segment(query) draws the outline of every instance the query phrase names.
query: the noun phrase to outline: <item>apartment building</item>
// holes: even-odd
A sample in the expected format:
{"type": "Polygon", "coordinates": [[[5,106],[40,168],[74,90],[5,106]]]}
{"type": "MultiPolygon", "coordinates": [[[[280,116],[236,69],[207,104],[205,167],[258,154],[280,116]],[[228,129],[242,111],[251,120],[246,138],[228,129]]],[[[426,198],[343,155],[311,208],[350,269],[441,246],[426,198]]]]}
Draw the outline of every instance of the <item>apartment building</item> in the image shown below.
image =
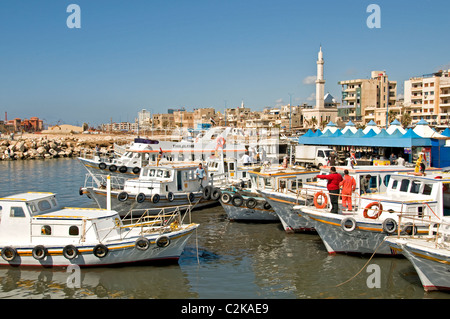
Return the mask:
{"type": "Polygon", "coordinates": [[[370,79],[360,79],[341,81],[337,83],[342,86],[342,105],[338,106],[338,119],[344,122],[348,122],[350,120],[356,124],[360,124],[364,125],[372,120],[379,126],[385,126],[389,110],[396,112],[401,112],[396,105],[397,95],[397,81],[389,81],[388,76],[385,71],[372,71],[370,79]]]}
{"type": "Polygon", "coordinates": [[[405,111],[409,113],[412,120],[412,124],[419,122],[421,118],[422,118],[432,125],[448,125],[450,118],[450,70],[439,71],[439,72],[411,78],[404,82],[404,101],[405,111]]]}

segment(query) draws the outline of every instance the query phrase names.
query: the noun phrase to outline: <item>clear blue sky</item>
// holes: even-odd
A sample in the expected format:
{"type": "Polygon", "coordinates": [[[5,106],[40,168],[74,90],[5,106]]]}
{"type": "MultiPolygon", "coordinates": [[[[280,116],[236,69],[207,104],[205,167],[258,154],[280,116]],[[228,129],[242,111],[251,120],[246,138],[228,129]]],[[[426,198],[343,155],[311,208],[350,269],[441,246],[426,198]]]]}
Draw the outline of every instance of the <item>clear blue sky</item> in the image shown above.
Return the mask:
{"type": "Polygon", "coordinates": [[[403,94],[403,80],[450,67],[449,17],[450,5],[448,1],[361,0],[343,1],[257,0],[41,0],[0,0],[0,120],[8,111],[8,118],[38,116],[50,124],[60,122],[80,125],[84,122],[97,125],[108,121],[133,121],[142,108],[163,114],[167,109],[184,106],[189,110],[201,107],[214,107],[220,111],[227,107],[238,107],[243,99],[246,106],[256,110],[289,102],[289,92],[295,105],[306,102],[315,91],[314,85],[303,84],[304,79],[316,74],[316,62],[319,45],[323,46],[325,62],[325,90],[340,100],[341,88],[337,81],[369,77],[372,70],[386,70],[390,79],[399,82],[399,93],[403,94]],[[366,8],[371,2],[381,6],[381,29],[369,29],[366,24],[367,16],[366,8]],[[73,2],[81,7],[81,29],[69,29],[66,24],[67,8],[73,2]]]}

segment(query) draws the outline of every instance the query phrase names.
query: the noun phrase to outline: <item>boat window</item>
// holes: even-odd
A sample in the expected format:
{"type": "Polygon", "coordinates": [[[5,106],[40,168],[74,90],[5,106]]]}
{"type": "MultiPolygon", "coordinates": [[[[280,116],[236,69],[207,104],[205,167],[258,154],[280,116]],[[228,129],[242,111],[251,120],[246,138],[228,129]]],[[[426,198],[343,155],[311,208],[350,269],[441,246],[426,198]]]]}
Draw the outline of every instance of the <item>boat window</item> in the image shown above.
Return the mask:
{"type": "Polygon", "coordinates": [[[11,207],[10,213],[10,217],[25,217],[25,213],[22,207],[11,207]]]}
{"type": "Polygon", "coordinates": [[[432,190],[433,186],[432,184],[425,184],[423,189],[422,194],[427,195],[431,195],[432,190]]]}
{"type": "Polygon", "coordinates": [[[149,172],[148,176],[150,177],[154,177],[156,172],[156,170],[154,169],[150,169],[149,172]]]}
{"type": "Polygon", "coordinates": [[[378,187],[377,182],[377,176],[372,176],[369,183],[369,187],[372,188],[376,188],[378,187]]]}
{"type": "Polygon", "coordinates": [[[49,225],[45,225],[41,227],[41,235],[51,235],[51,227],[49,225]]]}
{"type": "Polygon", "coordinates": [[[403,179],[401,182],[400,191],[403,192],[407,192],[409,187],[410,182],[411,181],[407,179],[403,179]]]}
{"type": "Polygon", "coordinates": [[[170,178],[171,176],[171,172],[167,170],[165,170],[164,173],[164,178],[170,178]]]}
{"type": "Polygon", "coordinates": [[[157,173],[157,177],[163,177],[163,170],[158,170],[157,173]]]}
{"type": "Polygon", "coordinates": [[[51,204],[46,200],[42,200],[38,202],[38,207],[40,211],[43,211],[51,209],[51,204]]]}
{"type": "Polygon", "coordinates": [[[391,175],[387,174],[389,175],[385,175],[383,179],[383,182],[385,186],[388,186],[391,175]]]}
{"type": "Polygon", "coordinates": [[[74,236],[80,235],[79,234],[79,230],[78,226],[70,226],[69,229],[69,235],[74,236]]]}
{"type": "Polygon", "coordinates": [[[246,176],[246,172],[242,172],[242,177],[245,178],[246,176]]]}
{"type": "Polygon", "coordinates": [[[418,194],[419,192],[421,183],[416,181],[412,181],[411,185],[411,189],[410,191],[411,193],[418,194]]]}
{"type": "Polygon", "coordinates": [[[234,169],[234,163],[229,163],[229,170],[233,171],[234,169]]]}
{"type": "Polygon", "coordinates": [[[35,207],[34,203],[29,203],[28,205],[31,211],[32,213],[33,211],[33,213],[37,211],[36,206],[35,207]]]}
{"type": "Polygon", "coordinates": [[[398,185],[398,180],[394,180],[392,184],[392,189],[397,189],[398,185]]]}

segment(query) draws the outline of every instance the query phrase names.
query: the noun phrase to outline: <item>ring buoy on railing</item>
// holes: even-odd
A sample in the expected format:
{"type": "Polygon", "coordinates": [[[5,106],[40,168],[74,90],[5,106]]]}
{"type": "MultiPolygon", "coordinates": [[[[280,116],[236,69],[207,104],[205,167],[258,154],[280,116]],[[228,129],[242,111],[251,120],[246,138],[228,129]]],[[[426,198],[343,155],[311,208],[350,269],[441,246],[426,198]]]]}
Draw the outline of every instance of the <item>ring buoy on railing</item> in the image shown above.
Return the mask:
{"type": "Polygon", "coordinates": [[[272,207],[266,200],[263,205],[263,207],[265,210],[269,210],[273,208],[272,207]]]}
{"type": "Polygon", "coordinates": [[[326,207],[328,203],[328,198],[326,194],[322,191],[318,191],[320,192],[315,193],[314,198],[314,206],[319,209],[322,209],[326,207]],[[319,197],[322,197],[322,204],[319,204],[319,197]]]}
{"type": "Polygon", "coordinates": [[[94,247],[93,252],[94,255],[99,258],[103,258],[107,255],[109,250],[108,249],[105,245],[101,244],[99,244],[94,247]]]}
{"type": "Polygon", "coordinates": [[[109,167],[109,171],[114,172],[117,170],[117,166],[116,165],[112,165],[109,167]]]}
{"type": "Polygon", "coordinates": [[[223,149],[224,145],[225,145],[225,141],[224,137],[221,136],[217,138],[217,150],[219,147],[223,149]]]}
{"type": "Polygon", "coordinates": [[[383,208],[382,204],[378,202],[372,202],[366,206],[363,212],[363,216],[366,218],[372,219],[376,219],[381,215],[383,208]],[[378,209],[378,210],[375,215],[371,216],[368,215],[368,211],[374,207],[375,205],[378,209]]]}
{"type": "Polygon", "coordinates": [[[168,198],[169,202],[172,202],[174,200],[174,196],[173,192],[169,192],[167,195],[167,200],[168,198]]]}
{"type": "Polygon", "coordinates": [[[38,245],[34,247],[32,251],[32,255],[36,260],[40,260],[44,259],[47,253],[47,251],[45,247],[41,245],[38,245]]]}
{"type": "Polygon", "coordinates": [[[195,194],[194,194],[191,192],[190,192],[187,197],[188,197],[189,202],[192,203],[195,201],[195,194]]]}
{"type": "Polygon", "coordinates": [[[106,164],[102,162],[102,163],[99,164],[99,168],[103,170],[106,169],[107,165],[106,164]]]}
{"type": "Polygon", "coordinates": [[[139,174],[140,172],[140,168],[138,167],[134,167],[132,170],[133,173],[135,174],[139,174]]]}

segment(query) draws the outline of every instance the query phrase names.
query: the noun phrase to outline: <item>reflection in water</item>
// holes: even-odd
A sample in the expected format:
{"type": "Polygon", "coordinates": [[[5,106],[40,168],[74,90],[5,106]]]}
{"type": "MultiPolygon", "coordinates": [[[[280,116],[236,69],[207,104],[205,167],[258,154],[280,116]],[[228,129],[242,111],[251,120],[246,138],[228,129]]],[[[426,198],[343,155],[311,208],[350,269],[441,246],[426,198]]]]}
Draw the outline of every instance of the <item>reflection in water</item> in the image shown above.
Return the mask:
{"type": "MultiPolygon", "coordinates": [[[[196,298],[281,298],[288,299],[311,298],[449,298],[450,294],[435,292],[425,294],[415,270],[405,258],[375,257],[369,263],[378,265],[380,270],[380,288],[368,288],[367,281],[370,275],[364,267],[368,261],[368,257],[340,255],[329,255],[318,235],[310,234],[286,234],[279,224],[251,224],[230,222],[224,218],[224,210],[219,206],[193,212],[192,221],[201,225],[190,239],[178,263],[173,264],[94,268],[81,268],[80,288],[69,288],[67,284],[68,273],[63,269],[34,269],[0,267],[0,298],[122,298],[126,299],[139,298],[177,299],[196,298]]],[[[62,206],[90,206],[94,204],[87,197],[78,195],[79,187],[83,185],[86,171],[78,161],[73,159],[0,162],[0,174],[2,182],[0,197],[26,191],[48,191],[57,193],[62,206]]]]}

